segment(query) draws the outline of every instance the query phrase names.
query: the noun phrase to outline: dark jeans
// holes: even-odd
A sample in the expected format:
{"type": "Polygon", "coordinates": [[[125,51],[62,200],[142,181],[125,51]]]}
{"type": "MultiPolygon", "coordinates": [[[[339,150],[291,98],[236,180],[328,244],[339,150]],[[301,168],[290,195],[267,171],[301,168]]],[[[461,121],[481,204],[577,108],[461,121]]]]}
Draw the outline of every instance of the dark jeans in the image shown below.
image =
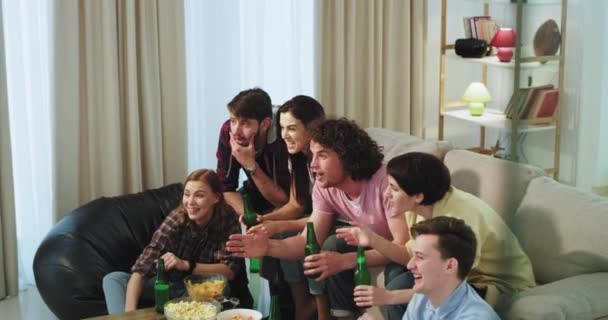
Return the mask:
{"type": "MultiPolygon", "coordinates": [[[[334,275],[320,282],[310,279],[309,280],[310,293],[314,295],[327,294],[333,316],[337,312],[351,314],[357,314],[358,308],[354,303],[353,299],[354,281],[354,274],[352,270],[345,270],[334,275]]],[[[333,233],[325,241],[322,246],[322,251],[332,251],[342,253],[352,252],[356,251],[356,246],[347,245],[345,241],[337,238],[333,233]]]]}
{"type": "MultiPolygon", "coordinates": [[[[345,270],[330,277],[323,281],[318,282],[309,278],[309,286],[311,294],[315,295],[326,294],[328,295],[332,315],[337,316],[357,315],[360,311],[354,302],[354,298],[353,294],[354,288],[354,270],[345,270]]],[[[341,253],[355,252],[357,247],[348,245],[344,240],[336,238],[333,233],[323,242],[322,251],[333,251],[341,253]]],[[[402,276],[405,268],[399,264],[389,263],[385,268],[385,284],[392,283],[396,277],[402,276]]],[[[398,319],[402,317],[405,310],[403,307],[403,311],[398,319]]],[[[410,288],[413,286],[413,277],[412,279],[410,288]]],[[[409,273],[411,279],[411,274],[409,273]]]]}
{"type": "MultiPolygon", "coordinates": [[[[392,263],[385,269],[385,287],[388,291],[393,290],[409,289],[414,286],[414,282],[413,275],[403,266],[398,264],[392,263]],[[389,266],[391,267],[389,271],[389,266]]],[[[388,320],[401,320],[407,308],[407,303],[403,304],[389,305],[386,308],[388,320]]]]}

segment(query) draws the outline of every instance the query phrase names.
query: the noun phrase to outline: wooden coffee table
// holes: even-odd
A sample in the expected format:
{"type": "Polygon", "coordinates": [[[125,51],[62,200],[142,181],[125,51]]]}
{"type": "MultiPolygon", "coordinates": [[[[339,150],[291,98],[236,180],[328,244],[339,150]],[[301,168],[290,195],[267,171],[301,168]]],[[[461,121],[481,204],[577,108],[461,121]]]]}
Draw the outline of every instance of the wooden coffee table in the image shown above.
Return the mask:
{"type": "Polygon", "coordinates": [[[156,313],[155,309],[152,306],[151,308],[139,309],[134,311],[118,314],[108,315],[95,317],[91,318],[86,319],[93,320],[153,320],[164,320],[166,319],[164,315],[156,313]]]}

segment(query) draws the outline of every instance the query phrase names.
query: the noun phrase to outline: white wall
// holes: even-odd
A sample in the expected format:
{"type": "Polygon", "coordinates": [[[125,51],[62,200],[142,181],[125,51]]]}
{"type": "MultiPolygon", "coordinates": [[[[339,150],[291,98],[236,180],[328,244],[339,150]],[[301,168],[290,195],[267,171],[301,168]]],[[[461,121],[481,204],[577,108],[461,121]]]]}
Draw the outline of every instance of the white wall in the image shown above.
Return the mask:
{"type": "MultiPolygon", "coordinates": [[[[604,90],[608,87],[608,64],[604,61],[608,54],[608,41],[604,40],[603,43],[603,53],[600,57],[605,58],[600,61],[602,77],[598,92],[602,92],[602,97],[599,106],[600,115],[599,119],[601,125],[599,125],[600,129],[598,135],[600,139],[598,146],[598,157],[596,173],[597,172],[594,186],[604,186],[608,185],[608,90],[604,90]]],[[[608,19],[604,19],[608,13],[608,2],[602,1],[603,7],[602,19],[598,21],[603,21],[604,25],[603,32],[599,33],[603,35],[608,35],[608,19]]]]}
{"type": "MultiPolygon", "coordinates": [[[[608,24],[605,18],[608,13],[608,2],[601,0],[569,0],[565,49],[566,57],[564,86],[565,94],[562,98],[562,117],[560,171],[560,181],[585,187],[608,185],[608,130],[600,123],[608,123],[608,94],[605,89],[608,85],[608,64],[601,61],[608,56],[607,42],[608,24]]],[[[426,138],[437,138],[439,66],[440,18],[441,0],[430,0],[427,5],[428,10],[426,102],[426,138]]],[[[552,167],[554,133],[548,131],[521,136],[525,142],[523,150],[527,162],[546,168],[552,167]]],[[[467,84],[480,79],[480,67],[467,63],[447,63],[446,96],[448,101],[457,99],[462,93],[467,84]]],[[[482,14],[482,1],[463,1],[449,0],[448,5],[448,43],[453,43],[455,38],[463,38],[462,17],[482,14]]],[[[528,5],[524,9],[524,34],[519,36],[523,37],[524,46],[532,40],[535,31],[544,20],[552,18],[559,22],[560,7],[552,5],[528,5]]],[[[488,87],[494,99],[488,107],[503,109],[512,91],[512,71],[500,71],[488,68],[488,87]]],[[[468,124],[446,118],[444,138],[451,141],[458,147],[468,147],[478,145],[480,131],[468,124]]],[[[515,4],[490,4],[490,14],[502,26],[513,26],[515,22],[515,4]]],[[[557,83],[558,72],[548,69],[533,74],[534,84],[540,84],[548,80],[553,83],[557,83]]],[[[493,144],[498,136],[505,137],[504,133],[488,130],[486,137],[486,145],[493,144]]],[[[526,82],[527,74],[522,73],[522,83],[526,82]]],[[[524,55],[530,54],[529,48],[525,48],[524,55]]]]}
{"type": "Polygon", "coordinates": [[[606,89],[608,85],[608,65],[606,61],[608,54],[608,42],[606,38],[608,31],[608,22],[605,18],[608,13],[608,2],[601,0],[584,1],[585,6],[580,0],[581,8],[577,11],[580,30],[577,44],[580,55],[577,60],[581,61],[581,65],[579,78],[580,102],[578,112],[580,116],[578,141],[579,149],[576,174],[577,178],[576,184],[584,188],[608,185],[608,130],[606,126],[608,122],[608,94],[606,89]]]}

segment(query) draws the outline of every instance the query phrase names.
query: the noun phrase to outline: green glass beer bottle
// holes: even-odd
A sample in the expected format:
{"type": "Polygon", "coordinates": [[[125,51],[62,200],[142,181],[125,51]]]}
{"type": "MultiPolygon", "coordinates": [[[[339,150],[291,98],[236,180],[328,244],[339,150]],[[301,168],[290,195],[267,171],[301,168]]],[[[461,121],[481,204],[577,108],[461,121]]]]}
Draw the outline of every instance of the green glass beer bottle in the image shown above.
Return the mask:
{"type": "Polygon", "coordinates": [[[365,254],[365,250],[362,246],[358,246],[357,251],[357,257],[356,262],[357,266],[354,275],[354,286],[363,285],[371,285],[371,277],[367,267],[367,263],[365,254]]]}
{"type": "MultiPolygon", "coordinates": [[[[257,214],[253,211],[251,206],[249,202],[249,198],[247,194],[243,194],[243,205],[244,209],[243,220],[247,228],[251,228],[257,224],[257,214]]],[[[258,273],[260,269],[260,262],[259,258],[250,258],[249,263],[249,271],[252,273],[258,273]]]]}
{"type": "Polygon", "coordinates": [[[247,194],[243,194],[243,201],[244,211],[243,220],[247,228],[251,228],[257,224],[257,215],[253,210],[250,205],[249,198],[247,194]]]}
{"type": "Polygon", "coordinates": [[[280,314],[280,310],[279,306],[278,295],[273,295],[271,298],[270,311],[269,315],[268,320],[279,320],[281,319],[280,314]]]}
{"type": "Polygon", "coordinates": [[[168,301],[170,296],[169,293],[170,286],[165,271],[164,264],[164,260],[160,257],[157,262],[157,276],[154,284],[155,302],[155,308],[156,312],[160,313],[164,313],[164,304],[168,301]]]}
{"type": "MultiPolygon", "coordinates": [[[[318,244],[314,228],[314,226],[313,222],[307,222],[307,227],[306,225],[307,233],[307,239],[305,247],[305,254],[306,256],[320,253],[320,248],[318,244]]],[[[318,272],[317,274],[307,275],[307,277],[314,279],[316,279],[320,275],[318,272]]]]}

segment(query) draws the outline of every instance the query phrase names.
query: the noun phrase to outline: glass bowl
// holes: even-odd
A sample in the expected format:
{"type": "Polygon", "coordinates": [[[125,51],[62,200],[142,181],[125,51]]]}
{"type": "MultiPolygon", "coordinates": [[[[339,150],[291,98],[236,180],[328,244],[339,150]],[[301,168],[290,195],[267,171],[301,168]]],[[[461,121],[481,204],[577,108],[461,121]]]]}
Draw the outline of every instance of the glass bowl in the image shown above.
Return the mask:
{"type": "Polygon", "coordinates": [[[222,274],[213,274],[193,275],[195,274],[184,277],[184,283],[187,291],[190,298],[195,301],[205,301],[209,299],[216,299],[224,295],[227,280],[222,274]]]}
{"type": "Polygon", "coordinates": [[[182,297],[168,301],[164,306],[164,314],[167,320],[214,320],[221,310],[221,305],[216,301],[212,299],[208,299],[203,301],[194,301],[188,297],[182,297]]]}

